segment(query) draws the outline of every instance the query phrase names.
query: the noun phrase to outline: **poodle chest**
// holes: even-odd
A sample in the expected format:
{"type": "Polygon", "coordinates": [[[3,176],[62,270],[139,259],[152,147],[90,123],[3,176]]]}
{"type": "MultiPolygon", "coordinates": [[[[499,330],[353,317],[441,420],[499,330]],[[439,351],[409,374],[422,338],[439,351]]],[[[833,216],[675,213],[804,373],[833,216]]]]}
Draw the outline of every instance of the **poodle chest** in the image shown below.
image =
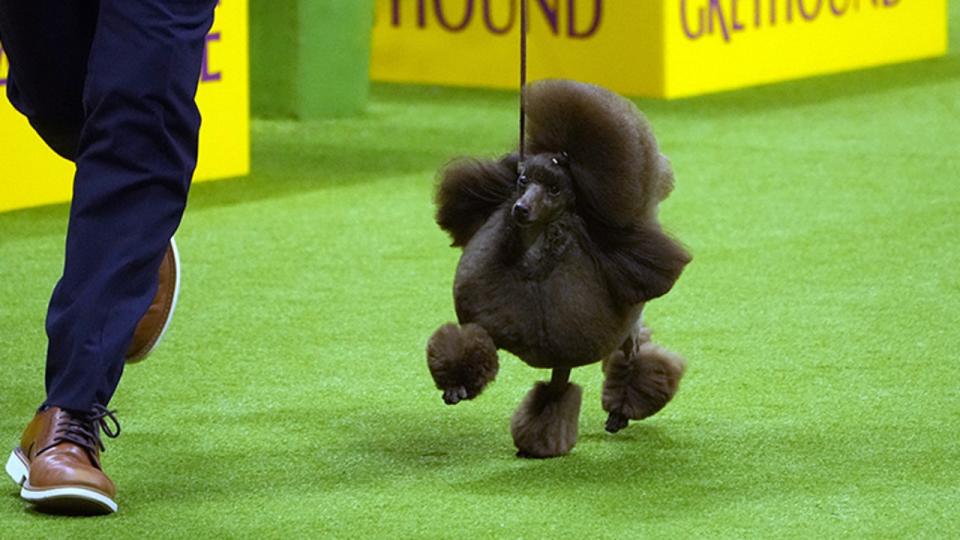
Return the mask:
{"type": "Polygon", "coordinates": [[[454,288],[455,305],[460,323],[478,323],[492,336],[497,346],[513,353],[532,366],[541,368],[574,367],[596,362],[607,356],[624,341],[639,316],[639,307],[616,307],[594,260],[585,249],[575,219],[559,220],[528,245],[518,245],[517,231],[504,216],[494,214],[464,249],[456,274],[454,288]]]}

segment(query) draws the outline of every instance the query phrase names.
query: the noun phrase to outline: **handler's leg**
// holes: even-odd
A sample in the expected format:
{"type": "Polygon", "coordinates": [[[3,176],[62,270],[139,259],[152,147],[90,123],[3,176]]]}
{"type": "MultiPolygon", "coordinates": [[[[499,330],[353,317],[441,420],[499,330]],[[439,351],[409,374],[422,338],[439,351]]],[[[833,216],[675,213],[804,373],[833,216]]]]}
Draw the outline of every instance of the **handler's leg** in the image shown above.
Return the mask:
{"type": "Polygon", "coordinates": [[[51,148],[66,159],[74,160],[84,119],[82,97],[89,53],[95,31],[98,8],[98,0],[77,0],[65,2],[61,0],[0,0],[0,41],[10,62],[7,84],[7,93],[13,106],[26,116],[36,131],[51,148]]]}
{"type": "MultiPolygon", "coordinates": [[[[99,13],[99,0],[34,0],[27,2],[16,0],[0,0],[0,43],[11,62],[6,81],[7,93],[12,104],[22,113],[49,147],[66,159],[76,161],[81,131],[85,120],[83,95],[89,57],[99,13]]],[[[171,320],[179,288],[180,271],[176,246],[172,239],[157,273],[159,285],[152,304],[140,320],[132,342],[126,352],[126,363],[137,362],[147,357],[160,341],[171,320]]]]}
{"type": "Polygon", "coordinates": [[[96,34],[92,44],[84,90],[85,121],[78,148],[77,169],[67,237],[64,275],[53,293],[46,326],[50,337],[46,405],[81,410],[109,402],[122,373],[124,355],[138,320],[144,314],[155,292],[156,271],[181,218],[196,160],[200,119],[194,99],[198,82],[205,35],[212,22],[214,0],[171,1],[167,0],[100,0],[96,34]],[[97,384],[82,388],[72,383],[78,377],[89,377],[89,372],[97,372],[97,384]]]}
{"type": "MultiPolygon", "coordinates": [[[[212,21],[214,0],[171,1],[157,0],[99,0],[96,23],[83,89],[84,120],[76,151],[77,171],[69,222],[64,273],[53,294],[48,313],[47,400],[6,465],[8,473],[23,484],[22,496],[42,504],[74,510],[115,511],[113,483],[99,469],[99,426],[109,415],[102,406],[109,402],[122,374],[125,353],[139,319],[147,310],[157,288],[157,270],[182,214],[196,159],[199,115],[194,102],[205,35],[212,21]]],[[[20,110],[30,115],[30,98],[24,94],[20,110]]],[[[31,56],[20,55],[10,48],[12,65],[31,56]]]]}

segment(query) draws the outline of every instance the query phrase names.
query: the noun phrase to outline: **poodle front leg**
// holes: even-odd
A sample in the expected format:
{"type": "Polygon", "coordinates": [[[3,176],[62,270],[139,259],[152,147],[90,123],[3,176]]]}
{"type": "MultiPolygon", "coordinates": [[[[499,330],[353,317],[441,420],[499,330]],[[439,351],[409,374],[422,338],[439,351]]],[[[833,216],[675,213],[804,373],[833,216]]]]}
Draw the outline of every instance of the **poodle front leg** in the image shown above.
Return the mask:
{"type": "Polygon", "coordinates": [[[651,342],[649,329],[638,327],[638,331],[602,363],[605,376],[602,397],[602,408],[609,413],[605,429],[613,434],[629,425],[629,420],[639,420],[653,415],[663,408],[675,394],[687,364],[683,358],[651,342]]]}
{"type": "Polygon", "coordinates": [[[493,340],[483,328],[472,323],[461,326],[449,323],[442,326],[431,336],[426,349],[428,366],[436,385],[443,393],[443,401],[449,405],[453,405],[465,399],[473,399],[481,393],[485,386],[494,380],[499,368],[497,349],[493,340]]]}
{"type": "Polygon", "coordinates": [[[511,420],[511,432],[520,457],[533,458],[546,458],[564,455],[570,452],[577,440],[579,416],[582,398],[582,388],[568,381],[570,369],[555,369],[550,383],[543,381],[536,382],[533,388],[524,398],[511,420]]]}

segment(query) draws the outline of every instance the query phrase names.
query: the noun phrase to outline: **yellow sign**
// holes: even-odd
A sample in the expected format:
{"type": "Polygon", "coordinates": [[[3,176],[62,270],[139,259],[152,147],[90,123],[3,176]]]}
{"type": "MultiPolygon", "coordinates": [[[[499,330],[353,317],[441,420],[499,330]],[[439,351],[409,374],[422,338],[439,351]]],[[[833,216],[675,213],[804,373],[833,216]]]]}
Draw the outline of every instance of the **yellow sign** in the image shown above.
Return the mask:
{"type": "MultiPolygon", "coordinates": [[[[530,9],[529,78],[564,77],[596,83],[628,95],[674,98],[945,54],[947,46],[947,0],[528,0],[530,9]]],[[[373,47],[372,78],[383,81],[516,88],[519,80],[519,0],[378,0],[373,47]]]]}
{"type": "MultiPolygon", "coordinates": [[[[216,10],[214,25],[208,35],[197,100],[203,119],[200,135],[199,158],[195,179],[199,181],[223,178],[248,174],[250,161],[247,0],[221,0],[216,10]]],[[[0,211],[66,201],[71,197],[74,165],[58,156],[45,145],[28,124],[27,120],[14,109],[5,98],[0,98],[0,166],[4,171],[0,177],[0,211]]],[[[8,65],[5,57],[0,53],[0,92],[5,93],[5,81],[8,65]]]]}
{"type": "Polygon", "coordinates": [[[667,82],[664,95],[669,97],[683,96],[904,61],[946,54],[947,47],[947,0],[675,0],[675,16],[666,17],[667,82]]]}

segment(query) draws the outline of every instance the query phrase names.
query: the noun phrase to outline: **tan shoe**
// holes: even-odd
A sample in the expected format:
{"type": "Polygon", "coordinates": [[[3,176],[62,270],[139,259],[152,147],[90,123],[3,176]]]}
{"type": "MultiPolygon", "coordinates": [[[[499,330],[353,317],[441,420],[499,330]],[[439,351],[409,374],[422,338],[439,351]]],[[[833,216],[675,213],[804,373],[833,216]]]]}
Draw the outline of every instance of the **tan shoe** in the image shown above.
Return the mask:
{"type": "Polygon", "coordinates": [[[120,429],[113,412],[98,406],[93,414],[81,417],[55,406],[37,413],[22,435],[20,445],[13,450],[6,465],[7,474],[21,487],[21,497],[45,511],[81,515],[113,513],[117,510],[115,485],[102,470],[99,453],[103,447],[100,437],[101,427],[107,436],[116,437],[120,429]],[[116,430],[110,429],[105,419],[112,419],[116,430]]]}
{"type": "Polygon", "coordinates": [[[175,243],[172,238],[159,268],[159,283],[157,292],[148,310],[139,322],[125,357],[126,363],[136,363],[146,358],[157,346],[168,328],[175,309],[180,287],[180,267],[178,251],[175,243]]]}

